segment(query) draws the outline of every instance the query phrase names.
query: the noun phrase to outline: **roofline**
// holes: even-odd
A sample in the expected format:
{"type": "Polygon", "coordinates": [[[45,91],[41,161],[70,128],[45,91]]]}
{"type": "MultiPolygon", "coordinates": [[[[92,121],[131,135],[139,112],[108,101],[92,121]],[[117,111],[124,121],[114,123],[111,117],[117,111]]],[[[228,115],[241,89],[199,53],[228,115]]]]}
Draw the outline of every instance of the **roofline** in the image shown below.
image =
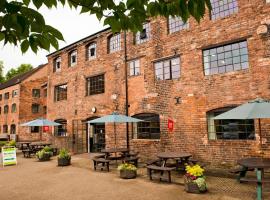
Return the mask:
{"type": "Polygon", "coordinates": [[[107,27],[109,28],[105,28],[88,36],[83,38],[68,45],[62,48],[51,53],[45,56],[47,57],[51,56],[58,53],[58,52],[63,51],[63,50],[68,48],[76,44],[77,43],[81,42],[87,39],[103,32],[107,31],[111,29],[111,27],[107,27]]]}

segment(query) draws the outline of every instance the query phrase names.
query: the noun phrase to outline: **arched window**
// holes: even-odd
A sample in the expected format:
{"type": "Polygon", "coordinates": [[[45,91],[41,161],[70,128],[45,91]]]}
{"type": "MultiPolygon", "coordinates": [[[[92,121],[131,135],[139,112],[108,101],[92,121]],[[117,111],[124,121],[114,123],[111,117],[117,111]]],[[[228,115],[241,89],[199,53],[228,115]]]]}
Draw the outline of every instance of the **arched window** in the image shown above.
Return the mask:
{"type": "Polygon", "coordinates": [[[55,120],[56,123],[60,123],[62,125],[56,126],[54,128],[54,135],[57,136],[67,136],[67,120],[65,119],[59,119],[55,120]]]}
{"type": "Polygon", "coordinates": [[[96,57],[96,43],[94,42],[92,43],[90,43],[90,44],[86,46],[87,50],[86,55],[87,60],[95,59],[96,57]]]}
{"type": "Polygon", "coordinates": [[[133,123],[133,129],[132,127],[133,137],[135,139],[160,139],[160,122],[159,115],[151,113],[140,113],[142,114],[137,114],[132,117],[137,118],[145,121],[137,123],[133,123]]]}
{"type": "Polygon", "coordinates": [[[218,120],[214,120],[214,117],[230,110],[235,107],[224,107],[226,108],[221,108],[213,110],[207,112],[207,114],[208,136],[210,140],[225,139],[236,139],[243,140],[248,139],[250,140],[255,138],[254,120],[252,119],[242,120],[234,119],[218,120]]]}
{"type": "Polygon", "coordinates": [[[9,108],[8,105],[5,105],[4,108],[4,114],[7,114],[9,112],[9,108]]]}
{"type": "Polygon", "coordinates": [[[17,109],[16,104],[14,102],[12,105],[11,111],[12,113],[16,113],[17,109]]]}
{"type": "Polygon", "coordinates": [[[8,125],[3,125],[3,133],[8,133],[8,125]]]}
{"type": "Polygon", "coordinates": [[[116,35],[112,35],[108,37],[108,52],[110,53],[115,52],[121,50],[121,34],[114,34],[116,35]]]}

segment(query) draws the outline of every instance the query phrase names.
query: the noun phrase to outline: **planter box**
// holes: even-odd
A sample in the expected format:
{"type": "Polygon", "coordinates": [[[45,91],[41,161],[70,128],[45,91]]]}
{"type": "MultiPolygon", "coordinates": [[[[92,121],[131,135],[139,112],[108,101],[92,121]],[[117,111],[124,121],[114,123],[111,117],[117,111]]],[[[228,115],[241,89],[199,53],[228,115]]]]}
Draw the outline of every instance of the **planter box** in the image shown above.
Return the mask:
{"type": "Polygon", "coordinates": [[[71,164],[71,158],[58,158],[58,166],[67,166],[71,164]]]}
{"type": "Polygon", "coordinates": [[[193,193],[197,194],[204,193],[208,190],[207,189],[203,190],[204,191],[200,190],[200,189],[197,184],[197,183],[192,180],[193,179],[187,178],[185,175],[184,178],[185,191],[189,193],[193,193]]]}
{"type": "Polygon", "coordinates": [[[42,162],[47,161],[49,161],[51,157],[51,155],[49,154],[44,154],[43,157],[37,159],[42,162]]]}
{"type": "Polygon", "coordinates": [[[125,179],[132,179],[136,178],[137,175],[137,171],[125,170],[120,170],[120,178],[125,179]]]}

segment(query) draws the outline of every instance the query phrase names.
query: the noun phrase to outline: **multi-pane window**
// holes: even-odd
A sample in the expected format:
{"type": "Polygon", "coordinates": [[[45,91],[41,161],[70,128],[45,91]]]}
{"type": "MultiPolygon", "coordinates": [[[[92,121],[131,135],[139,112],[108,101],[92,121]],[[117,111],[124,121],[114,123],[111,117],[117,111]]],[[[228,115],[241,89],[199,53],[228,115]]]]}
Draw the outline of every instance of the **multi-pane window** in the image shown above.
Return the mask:
{"type": "Polygon", "coordinates": [[[90,77],[86,79],[87,83],[86,87],[87,94],[86,94],[87,96],[90,95],[100,94],[105,92],[105,85],[104,74],[96,76],[93,77],[90,77]]]}
{"type": "Polygon", "coordinates": [[[32,92],[32,97],[34,97],[39,98],[40,96],[40,89],[33,89],[32,92]]]}
{"type": "Polygon", "coordinates": [[[12,98],[16,97],[17,95],[18,97],[18,90],[13,90],[12,93],[12,98]]]}
{"type": "Polygon", "coordinates": [[[143,26],[143,30],[141,32],[137,32],[135,38],[135,42],[136,44],[140,44],[145,42],[149,40],[151,36],[150,31],[150,23],[145,23],[143,26]]]}
{"type": "Polygon", "coordinates": [[[8,125],[3,125],[3,133],[8,133],[8,125]]]}
{"type": "Polygon", "coordinates": [[[61,85],[55,86],[54,95],[54,99],[55,101],[59,101],[66,100],[67,98],[67,84],[65,84],[61,85]]]}
{"type": "Polygon", "coordinates": [[[0,101],[2,101],[2,99],[3,95],[1,93],[0,95],[0,101]]]}
{"type": "Polygon", "coordinates": [[[2,114],[2,107],[0,107],[0,114],[2,114]]]}
{"type": "Polygon", "coordinates": [[[247,42],[245,41],[241,41],[243,42],[239,42],[222,46],[217,47],[205,50],[203,50],[203,54],[204,66],[205,75],[209,75],[214,74],[223,73],[245,69],[247,69],[249,65],[248,60],[248,53],[247,42]]]}
{"type": "Polygon", "coordinates": [[[47,106],[43,106],[43,114],[47,114],[47,106]]]}
{"type": "Polygon", "coordinates": [[[168,23],[169,33],[173,33],[181,30],[188,29],[189,27],[189,22],[186,22],[186,23],[180,18],[182,17],[175,17],[169,16],[168,21],[168,23]]]}
{"type": "Polygon", "coordinates": [[[121,50],[121,34],[115,34],[117,35],[113,35],[109,37],[109,53],[115,52],[121,50]]]}
{"type": "Polygon", "coordinates": [[[59,120],[55,120],[55,122],[60,124],[62,125],[56,126],[54,128],[54,136],[67,136],[67,120],[63,119],[57,119],[59,120]]]}
{"type": "Polygon", "coordinates": [[[38,104],[32,104],[32,113],[39,113],[40,105],[38,104]]]}
{"type": "Polygon", "coordinates": [[[54,59],[53,66],[53,72],[60,72],[61,70],[61,57],[58,57],[54,59]]]}
{"type": "Polygon", "coordinates": [[[77,63],[77,50],[74,50],[70,52],[69,55],[69,66],[71,66],[71,67],[76,65],[77,63]]]}
{"type": "Polygon", "coordinates": [[[9,99],[9,92],[6,92],[4,95],[4,99],[9,99]]]}
{"type": "Polygon", "coordinates": [[[17,108],[15,102],[13,105],[12,103],[11,111],[12,113],[16,113],[17,112],[17,108]]]}
{"type": "Polygon", "coordinates": [[[88,45],[87,50],[87,56],[88,60],[95,59],[96,57],[96,43],[92,43],[88,45]]]}
{"type": "Polygon", "coordinates": [[[134,117],[139,119],[143,120],[142,122],[134,123],[133,124],[132,134],[134,139],[160,139],[160,122],[159,115],[155,114],[147,113],[144,113],[140,114],[134,115],[134,117]]]}
{"type": "Polygon", "coordinates": [[[4,114],[7,114],[9,111],[9,107],[10,106],[6,105],[4,107],[4,114]]]}
{"type": "Polygon", "coordinates": [[[254,120],[252,119],[243,120],[235,119],[218,120],[214,120],[214,117],[227,111],[233,108],[220,108],[222,109],[217,109],[213,111],[209,111],[207,114],[208,132],[208,136],[210,140],[225,139],[230,139],[230,140],[234,139],[243,140],[250,140],[255,139],[255,135],[254,120]]]}
{"type": "Polygon", "coordinates": [[[211,12],[211,19],[214,20],[216,19],[225,17],[234,13],[237,13],[238,11],[238,5],[237,0],[211,0],[212,9],[211,12]]]}
{"type": "Polygon", "coordinates": [[[176,79],[180,77],[180,58],[178,57],[174,57],[176,58],[173,58],[161,61],[154,63],[155,73],[156,79],[159,80],[165,80],[176,79]]]}
{"type": "Polygon", "coordinates": [[[139,59],[131,61],[129,63],[129,75],[131,76],[135,76],[140,74],[140,63],[139,59]]]}
{"type": "Polygon", "coordinates": [[[40,129],[41,128],[37,126],[34,126],[30,127],[31,134],[32,133],[39,133],[40,129]]]}

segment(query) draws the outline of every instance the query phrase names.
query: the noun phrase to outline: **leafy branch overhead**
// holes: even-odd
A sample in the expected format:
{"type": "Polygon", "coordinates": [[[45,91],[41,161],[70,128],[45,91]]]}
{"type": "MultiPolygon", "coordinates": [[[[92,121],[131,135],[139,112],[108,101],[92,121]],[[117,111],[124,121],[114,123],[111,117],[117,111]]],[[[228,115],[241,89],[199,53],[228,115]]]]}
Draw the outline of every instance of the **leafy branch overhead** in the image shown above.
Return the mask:
{"type": "Polygon", "coordinates": [[[94,14],[100,20],[104,20],[104,25],[109,25],[112,29],[113,32],[128,30],[135,32],[142,30],[142,24],[150,17],[162,16],[166,17],[170,16],[180,16],[185,22],[191,16],[195,18],[198,22],[204,16],[206,8],[211,9],[211,5],[210,0],[19,0],[15,1],[5,0],[0,0],[0,41],[4,41],[4,44],[10,43],[14,45],[20,45],[22,53],[27,51],[30,47],[35,53],[40,48],[50,51],[51,46],[58,50],[58,42],[64,39],[62,35],[58,30],[47,24],[38,9],[42,6],[49,8],[58,7],[58,6],[67,4],[72,8],[76,8],[81,9],[81,13],[85,13],[94,14]]]}

